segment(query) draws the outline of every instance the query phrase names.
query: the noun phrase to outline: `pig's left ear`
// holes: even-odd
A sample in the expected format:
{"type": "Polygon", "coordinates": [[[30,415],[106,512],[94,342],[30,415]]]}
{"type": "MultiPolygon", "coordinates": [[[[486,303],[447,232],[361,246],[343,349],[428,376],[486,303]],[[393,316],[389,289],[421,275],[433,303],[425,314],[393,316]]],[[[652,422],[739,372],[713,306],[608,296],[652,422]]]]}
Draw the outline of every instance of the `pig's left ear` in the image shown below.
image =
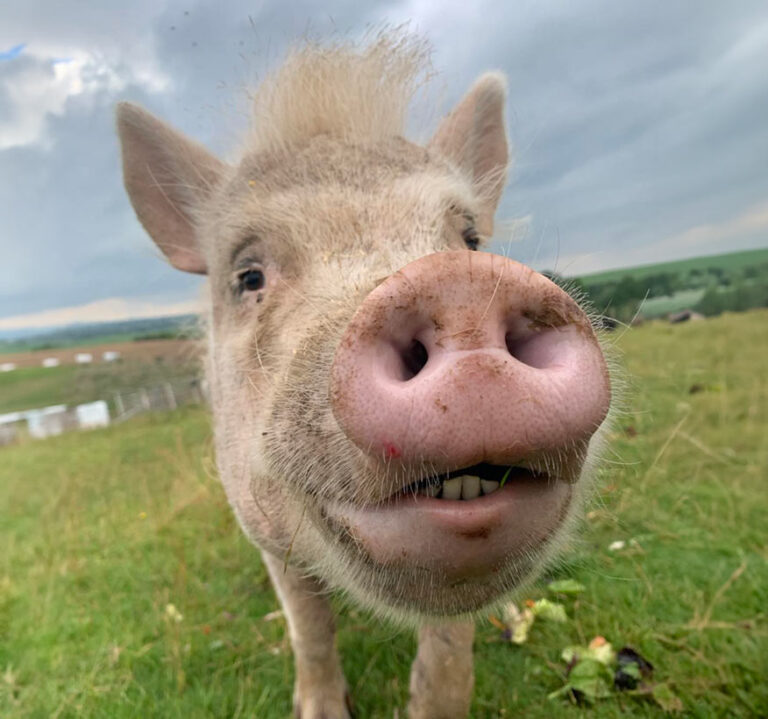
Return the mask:
{"type": "Polygon", "coordinates": [[[481,75],[469,91],[449,115],[443,119],[429,145],[455,163],[471,180],[482,202],[481,212],[477,219],[478,230],[485,235],[492,235],[494,214],[505,184],[508,159],[508,148],[504,120],[504,108],[506,93],[506,81],[501,73],[492,72],[481,75]]]}
{"type": "Polygon", "coordinates": [[[117,108],[117,127],[122,149],[124,183],[137,216],[146,230],[173,266],[186,272],[207,274],[207,267],[202,250],[198,243],[197,218],[202,207],[212,190],[225,175],[228,167],[199,144],[183,135],[138,106],[128,103],[120,103],[117,108]]]}

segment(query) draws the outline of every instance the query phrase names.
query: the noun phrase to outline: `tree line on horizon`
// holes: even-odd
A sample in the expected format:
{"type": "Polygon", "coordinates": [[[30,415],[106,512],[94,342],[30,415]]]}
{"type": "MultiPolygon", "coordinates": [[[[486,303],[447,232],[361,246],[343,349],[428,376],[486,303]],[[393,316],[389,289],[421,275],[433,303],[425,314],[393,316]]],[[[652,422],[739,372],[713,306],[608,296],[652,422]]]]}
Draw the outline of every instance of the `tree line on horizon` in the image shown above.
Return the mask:
{"type": "Polygon", "coordinates": [[[738,312],[761,307],[768,307],[768,261],[732,269],[716,266],[686,269],[678,271],[665,271],[639,276],[630,270],[616,279],[601,281],[591,281],[587,278],[564,278],[556,273],[547,271],[543,273],[575,296],[585,297],[602,315],[614,318],[622,322],[630,322],[637,316],[655,316],[643,312],[643,302],[648,299],[662,297],[673,297],[678,293],[691,290],[701,292],[700,297],[688,308],[705,316],[715,316],[727,311],[738,312]]]}

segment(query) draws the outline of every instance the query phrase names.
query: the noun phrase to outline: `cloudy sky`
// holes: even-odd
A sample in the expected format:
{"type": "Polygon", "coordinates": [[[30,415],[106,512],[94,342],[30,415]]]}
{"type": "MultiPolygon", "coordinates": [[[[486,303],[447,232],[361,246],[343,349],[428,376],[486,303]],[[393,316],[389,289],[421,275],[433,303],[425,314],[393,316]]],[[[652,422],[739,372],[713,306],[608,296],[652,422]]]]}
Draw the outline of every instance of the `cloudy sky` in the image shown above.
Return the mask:
{"type": "MultiPolygon", "coordinates": [[[[501,68],[509,77],[508,125],[516,162],[497,217],[504,220],[496,246],[539,269],[554,268],[568,275],[608,268],[768,245],[768,5],[763,0],[720,3],[701,0],[622,2],[614,0],[515,0],[366,2],[360,0],[211,2],[188,0],[136,0],[130,2],[27,0],[0,6],[0,329],[132,316],[186,312],[195,305],[200,279],[170,270],[141,229],[121,188],[112,106],[121,98],[139,102],[223,155],[235,145],[246,124],[247,87],[276,62],[287,45],[304,34],[358,36],[371,25],[408,23],[433,43],[438,96],[447,110],[481,71],[501,68]]],[[[422,126],[438,118],[422,117],[422,126]]]]}

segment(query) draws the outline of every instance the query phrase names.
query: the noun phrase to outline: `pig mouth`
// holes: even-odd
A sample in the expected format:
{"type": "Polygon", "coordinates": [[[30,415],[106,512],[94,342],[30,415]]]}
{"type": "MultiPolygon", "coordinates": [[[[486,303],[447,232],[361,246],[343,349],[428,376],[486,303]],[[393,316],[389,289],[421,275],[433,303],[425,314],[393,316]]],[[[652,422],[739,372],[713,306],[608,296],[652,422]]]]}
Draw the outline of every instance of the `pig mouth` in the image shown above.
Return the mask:
{"type": "Polygon", "coordinates": [[[496,465],[483,462],[472,466],[454,470],[447,473],[428,476],[414,482],[390,496],[387,502],[396,502],[406,497],[420,495],[439,499],[471,501],[483,496],[487,496],[502,489],[508,483],[533,478],[548,481],[548,475],[525,465],[496,465]]]}
{"type": "Polygon", "coordinates": [[[505,573],[526,574],[525,566],[545,547],[565,522],[574,494],[574,483],[524,466],[505,466],[481,463],[442,474],[425,477],[394,493],[382,503],[362,506],[338,503],[328,509],[366,563],[410,575],[415,571],[429,574],[431,583],[448,587],[464,581],[481,581],[488,577],[505,573]]]}

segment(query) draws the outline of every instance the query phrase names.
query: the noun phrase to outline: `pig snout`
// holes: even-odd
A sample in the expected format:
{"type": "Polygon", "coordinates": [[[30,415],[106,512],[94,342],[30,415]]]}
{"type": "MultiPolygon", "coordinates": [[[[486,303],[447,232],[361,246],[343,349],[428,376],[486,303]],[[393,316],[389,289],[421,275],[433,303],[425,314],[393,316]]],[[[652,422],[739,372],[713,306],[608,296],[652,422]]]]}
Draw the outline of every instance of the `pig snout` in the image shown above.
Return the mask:
{"type": "Polygon", "coordinates": [[[334,415],[347,436],[366,454],[388,461],[428,463],[437,468],[451,470],[480,463],[511,464],[533,455],[575,447],[589,439],[606,416],[610,401],[610,385],[603,355],[586,314],[569,295],[543,276],[516,261],[487,253],[454,250],[421,257],[387,278],[366,297],[351,320],[337,349],[331,373],[331,401],[334,415]]]}

